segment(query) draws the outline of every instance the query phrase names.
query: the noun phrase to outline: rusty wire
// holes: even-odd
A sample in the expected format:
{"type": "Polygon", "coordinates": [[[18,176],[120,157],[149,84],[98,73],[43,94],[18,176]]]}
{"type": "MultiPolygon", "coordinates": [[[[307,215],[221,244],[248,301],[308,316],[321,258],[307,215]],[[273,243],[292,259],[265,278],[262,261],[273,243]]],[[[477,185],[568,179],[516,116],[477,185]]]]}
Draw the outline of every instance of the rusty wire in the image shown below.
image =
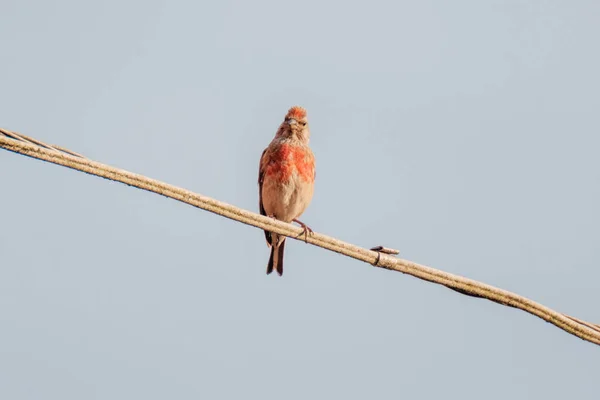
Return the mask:
{"type": "MultiPolygon", "coordinates": [[[[240,222],[296,239],[300,237],[303,230],[295,226],[263,216],[169,184],[93,161],[79,154],[55,145],[49,145],[27,136],[0,128],[0,147],[13,152],[63,166],[159,194],[240,222]]],[[[322,234],[315,233],[307,237],[308,243],[357,259],[378,267],[408,274],[423,280],[445,286],[459,293],[474,297],[486,299],[507,306],[517,308],[536,316],[554,325],[575,336],[600,346],[600,325],[587,322],[558,312],[522,296],[476,281],[392,256],[389,251],[378,251],[386,248],[382,246],[375,247],[371,250],[353,245],[322,234]]]]}

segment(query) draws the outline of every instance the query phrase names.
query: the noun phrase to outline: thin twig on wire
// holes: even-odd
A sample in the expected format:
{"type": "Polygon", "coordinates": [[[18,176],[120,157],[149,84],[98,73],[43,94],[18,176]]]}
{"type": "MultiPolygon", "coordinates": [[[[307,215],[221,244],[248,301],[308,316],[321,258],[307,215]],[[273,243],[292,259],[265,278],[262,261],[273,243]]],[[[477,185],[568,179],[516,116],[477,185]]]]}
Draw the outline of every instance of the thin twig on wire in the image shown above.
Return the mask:
{"type": "MultiPolygon", "coordinates": [[[[51,146],[31,138],[6,130],[0,129],[0,147],[10,151],[77,170],[159,194],[246,224],[271,231],[292,238],[297,238],[303,232],[302,228],[266,217],[166,183],[90,160],[78,154],[57,146],[51,146]]],[[[307,237],[308,243],[360,260],[378,267],[408,274],[423,280],[439,284],[466,295],[483,298],[504,305],[520,309],[538,317],[584,340],[600,345],[600,325],[589,323],[553,310],[529,299],[499,288],[392,256],[383,252],[368,250],[321,234],[315,233],[307,237]]]]}

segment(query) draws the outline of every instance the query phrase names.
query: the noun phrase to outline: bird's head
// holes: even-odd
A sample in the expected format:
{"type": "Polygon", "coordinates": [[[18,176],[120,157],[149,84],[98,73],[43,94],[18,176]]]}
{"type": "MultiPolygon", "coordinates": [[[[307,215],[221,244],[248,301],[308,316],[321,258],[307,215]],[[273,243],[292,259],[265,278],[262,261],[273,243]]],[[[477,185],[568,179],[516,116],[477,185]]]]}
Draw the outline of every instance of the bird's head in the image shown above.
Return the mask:
{"type": "Polygon", "coordinates": [[[310,137],[306,108],[295,106],[289,109],[282,124],[281,125],[278,134],[282,137],[287,139],[298,140],[307,145],[310,137]]]}

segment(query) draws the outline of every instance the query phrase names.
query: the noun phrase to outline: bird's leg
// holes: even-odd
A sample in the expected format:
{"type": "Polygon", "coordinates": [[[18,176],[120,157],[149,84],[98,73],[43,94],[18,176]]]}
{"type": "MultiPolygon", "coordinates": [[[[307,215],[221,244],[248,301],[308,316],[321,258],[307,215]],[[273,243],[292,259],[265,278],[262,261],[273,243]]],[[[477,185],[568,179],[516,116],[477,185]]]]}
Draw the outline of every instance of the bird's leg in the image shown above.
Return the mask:
{"type": "Polygon", "coordinates": [[[312,236],[313,232],[313,230],[305,224],[297,219],[293,219],[293,222],[295,222],[299,224],[303,229],[303,231],[299,236],[303,234],[304,234],[305,240],[306,243],[309,232],[312,236]]]}

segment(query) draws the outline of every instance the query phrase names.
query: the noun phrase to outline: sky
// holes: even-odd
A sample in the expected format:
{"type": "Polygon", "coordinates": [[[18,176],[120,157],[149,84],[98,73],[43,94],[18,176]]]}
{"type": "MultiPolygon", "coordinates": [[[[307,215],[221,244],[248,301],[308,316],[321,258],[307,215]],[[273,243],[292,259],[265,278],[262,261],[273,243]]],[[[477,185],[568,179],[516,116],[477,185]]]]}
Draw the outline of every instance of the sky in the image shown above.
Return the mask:
{"type": "MultiPolygon", "coordinates": [[[[0,126],[83,154],[91,159],[173,184],[258,213],[257,163],[289,107],[299,104],[307,109],[318,174],[313,201],[301,218],[315,231],[364,247],[383,245],[401,250],[401,257],[509,290],[576,317],[600,324],[599,159],[600,54],[597,50],[599,1],[312,1],[143,1],[1,1],[0,126]]],[[[599,348],[524,312],[460,294],[397,272],[383,270],[298,241],[287,242],[284,277],[264,274],[269,254],[262,231],[157,195],[5,151],[0,151],[2,229],[0,238],[0,399],[120,399],[339,398],[560,399],[597,394],[599,348]]]]}

